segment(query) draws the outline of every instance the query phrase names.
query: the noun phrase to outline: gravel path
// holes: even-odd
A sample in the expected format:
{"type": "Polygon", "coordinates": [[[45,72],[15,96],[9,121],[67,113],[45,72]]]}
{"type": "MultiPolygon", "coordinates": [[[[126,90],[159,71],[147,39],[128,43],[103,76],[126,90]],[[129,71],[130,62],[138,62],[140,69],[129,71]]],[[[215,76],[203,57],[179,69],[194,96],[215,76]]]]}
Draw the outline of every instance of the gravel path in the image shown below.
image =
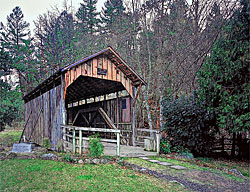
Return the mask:
{"type": "MultiPolygon", "coordinates": [[[[230,185],[223,186],[223,187],[219,185],[215,186],[213,184],[213,186],[206,184],[195,183],[187,180],[183,176],[181,177],[169,175],[167,173],[163,173],[146,168],[133,164],[127,162],[123,162],[124,166],[128,167],[136,171],[143,173],[147,173],[158,178],[168,180],[166,181],[174,182],[178,183],[189,189],[193,191],[206,192],[223,192],[227,191],[238,192],[248,192],[250,191],[250,187],[249,180],[247,180],[244,182],[238,182],[234,180],[230,180],[230,185]]],[[[211,179],[211,174],[214,174],[207,171],[199,171],[200,174],[209,175],[211,179]]],[[[215,179],[218,182],[224,182],[224,179],[220,179],[217,175],[215,179]]]]}

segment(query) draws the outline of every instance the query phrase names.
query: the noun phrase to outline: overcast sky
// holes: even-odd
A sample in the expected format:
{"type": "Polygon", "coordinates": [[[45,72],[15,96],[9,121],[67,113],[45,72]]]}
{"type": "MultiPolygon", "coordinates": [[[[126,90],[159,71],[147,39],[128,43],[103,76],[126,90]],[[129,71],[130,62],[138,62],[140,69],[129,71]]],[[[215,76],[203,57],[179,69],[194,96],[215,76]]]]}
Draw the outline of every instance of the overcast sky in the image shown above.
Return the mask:
{"type": "MultiPolygon", "coordinates": [[[[0,22],[3,22],[3,24],[6,24],[7,20],[7,15],[9,15],[12,11],[14,7],[19,6],[20,6],[24,15],[24,20],[30,23],[30,27],[33,33],[34,26],[33,21],[37,18],[39,14],[42,14],[47,12],[47,10],[51,10],[51,7],[56,6],[60,7],[61,9],[64,1],[65,0],[0,0],[1,5],[0,8],[0,22]]],[[[67,0],[68,3],[71,4],[71,1],[74,8],[77,9],[80,7],[80,3],[84,1],[83,0],[67,0]]],[[[105,1],[106,0],[98,0],[97,8],[100,12],[102,6],[105,1]]]]}

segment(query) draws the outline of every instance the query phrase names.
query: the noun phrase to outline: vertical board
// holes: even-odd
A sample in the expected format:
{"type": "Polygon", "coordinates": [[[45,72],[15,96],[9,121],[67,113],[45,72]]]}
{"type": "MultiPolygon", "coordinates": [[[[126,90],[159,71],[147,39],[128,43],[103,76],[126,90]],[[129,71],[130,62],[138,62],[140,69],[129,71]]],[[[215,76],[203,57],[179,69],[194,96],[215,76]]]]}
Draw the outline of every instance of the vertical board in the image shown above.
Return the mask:
{"type": "Polygon", "coordinates": [[[97,77],[97,66],[98,68],[97,64],[97,60],[95,57],[93,60],[93,75],[91,76],[96,77],[97,77]]]}
{"type": "MultiPolygon", "coordinates": [[[[97,70],[100,69],[102,70],[103,68],[103,57],[98,57],[97,60],[97,70]]],[[[99,78],[103,78],[103,75],[101,75],[97,74],[98,79],[99,78]]]]}
{"type": "Polygon", "coordinates": [[[87,68],[88,73],[88,77],[89,75],[91,77],[93,74],[93,64],[92,60],[87,62],[87,66],[88,70],[87,68]]]}
{"type": "Polygon", "coordinates": [[[106,55],[103,59],[103,70],[107,70],[107,71],[106,75],[103,75],[104,80],[105,79],[108,79],[108,68],[107,59],[106,55]]]}
{"type": "Polygon", "coordinates": [[[81,74],[81,66],[82,65],[76,67],[76,78],[78,78],[81,74]]]}
{"type": "Polygon", "coordinates": [[[116,81],[116,67],[114,63],[112,61],[112,80],[116,81]]]}
{"type": "Polygon", "coordinates": [[[111,80],[112,80],[112,64],[109,58],[108,61],[108,79],[111,80]]]}

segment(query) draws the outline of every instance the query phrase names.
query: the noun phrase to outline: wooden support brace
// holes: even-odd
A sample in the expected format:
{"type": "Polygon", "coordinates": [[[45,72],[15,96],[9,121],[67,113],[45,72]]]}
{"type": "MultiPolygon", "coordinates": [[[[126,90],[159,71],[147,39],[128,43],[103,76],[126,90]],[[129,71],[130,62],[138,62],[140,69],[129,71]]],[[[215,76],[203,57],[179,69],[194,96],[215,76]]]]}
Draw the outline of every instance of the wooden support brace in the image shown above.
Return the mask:
{"type": "Polygon", "coordinates": [[[142,87],[142,83],[140,83],[140,85],[135,98],[132,106],[134,107],[135,105],[135,103],[138,97],[140,91],[142,87]]]}

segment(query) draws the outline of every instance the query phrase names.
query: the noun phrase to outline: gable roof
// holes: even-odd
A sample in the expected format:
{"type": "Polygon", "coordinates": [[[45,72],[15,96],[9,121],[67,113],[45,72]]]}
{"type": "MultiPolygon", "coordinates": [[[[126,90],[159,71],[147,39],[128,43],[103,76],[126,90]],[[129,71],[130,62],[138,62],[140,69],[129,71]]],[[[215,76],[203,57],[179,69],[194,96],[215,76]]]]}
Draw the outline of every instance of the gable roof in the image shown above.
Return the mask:
{"type": "Polygon", "coordinates": [[[82,63],[94,58],[102,54],[106,55],[111,61],[115,63],[118,68],[132,81],[134,86],[139,86],[141,82],[144,85],[146,85],[146,82],[130,67],[119,55],[112,47],[108,47],[94,54],[84,58],[76,62],[62,68],[61,71],[62,72],[63,72],[82,63]]]}
{"type": "MultiPolygon", "coordinates": [[[[68,65],[60,69],[55,73],[41,83],[35,88],[30,92],[23,97],[24,100],[30,100],[31,96],[33,99],[37,93],[38,94],[44,92],[43,88],[48,85],[52,86],[52,82],[56,79],[58,79],[61,74],[66,72],[72,68],[94,58],[99,56],[100,55],[105,55],[122,71],[125,75],[127,77],[131,80],[133,85],[137,87],[141,84],[146,86],[146,82],[129,66],[119,55],[112,47],[108,47],[96,53],[86,57],[78,61],[68,65]]],[[[48,90],[48,89],[49,88],[45,89],[48,90]]]]}

